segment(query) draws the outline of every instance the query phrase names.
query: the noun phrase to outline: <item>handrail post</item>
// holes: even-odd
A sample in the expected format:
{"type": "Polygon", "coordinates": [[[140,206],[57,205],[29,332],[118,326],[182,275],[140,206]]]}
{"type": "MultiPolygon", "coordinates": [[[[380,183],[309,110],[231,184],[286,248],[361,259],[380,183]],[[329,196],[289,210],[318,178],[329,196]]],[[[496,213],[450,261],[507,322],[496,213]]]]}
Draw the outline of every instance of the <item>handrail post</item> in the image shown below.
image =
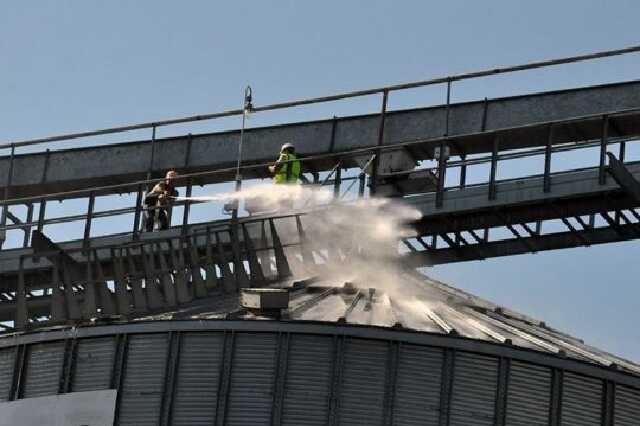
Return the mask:
{"type": "Polygon", "coordinates": [[[551,188],[551,179],[550,175],[551,167],[551,160],[552,148],[554,136],[554,129],[552,124],[548,130],[548,135],[547,142],[545,147],[544,168],[543,188],[543,192],[546,193],[550,192],[551,188]]]}
{"type": "Polygon", "coordinates": [[[460,158],[463,163],[461,166],[460,171],[460,180],[459,185],[461,189],[466,187],[466,182],[467,169],[466,158],[466,154],[462,154],[461,153],[460,158]]]}
{"type": "Polygon", "coordinates": [[[187,181],[186,192],[185,200],[183,210],[182,234],[182,235],[186,235],[187,233],[191,202],[190,199],[192,195],[192,180],[190,177],[187,181]]]}
{"type": "Polygon", "coordinates": [[[94,209],[95,201],[95,193],[91,192],[89,196],[89,201],[87,211],[87,216],[85,224],[83,243],[84,248],[89,248],[89,242],[92,222],[92,218],[94,209]]]}
{"type": "MultiPolygon", "coordinates": [[[[14,163],[15,151],[15,144],[11,144],[10,162],[6,184],[4,188],[4,196],[3,198],[5,202],[9,199],[9,194],[10,187],[12,183],[14,163]]],[[[2,210],[0,221],[0,249],[5,241],[7,232],[5,228],[8,214],[8,210],[9,208],[8,204],[4,204],[2,210]]]]}
{"type": "MultiPolygon", "coordinates": [[[[380,147],[384,144],[384,135],[385,123],[388,100],[388,95],[389,91],[385,89],[383,93],[382,103],[380,116],[379,127],[377,142],[377,146],[380,147]]],[[[380,164],[381,150],[377,148],[376,153],[372,166],[371,178],[370,195],[373,196],[376,194],[377,189],[378,171],[379,173],[380,164]]]]}
{"type": "Polygon", "coordinates": [[[340,191],[342,179],[342,171],[341,164],[339,164],[336,170],[334,180],[333,193],[334,199],[339,199],[340,195],[340,191]]]}
{"type": "Polygon", "coordinates": [[[450,110],[451,90],[452,82],[451,78],[448,78],[447,82],[446,103],[445,127],[444,137],[445,136],[449,136],[450,116],[450,110]]]}
{"type": "Polygon", "coordinates": [[[438,167],[438,175],[436,193],[436,208],[440,208],[443,204],[445,183],[446,175],[447,164],[447,160],[445,151],[448,145],[443,141],[439,144],[438,167]]]}
{"type": "Polygon", "coordinates": [[[602,120],[601,142],[600,147],[600,152],[599,175],[599,184],[603,186],[606,182],[606,175],[605,171],[606,163],[606,156],[608,141],[609,119],[609,115],[603,115],[602,120]]]}
{"type": "Polygon", "coordinates": [[[489,188],[489,200],[495,200],[497,191],[496,186],[496,181],[499,145],[500,139],[499,135],[496,134],[493,143],[493,147],[492,152],[490,173],[489,188]]]}
{"type": "Polygon", "coordinates": [[[133,239],[136,240],[139,238],[140,228],[140,222],[142,210],[143,198],[143,185],[138,185],[136,200],[135,209],[133,228],[132,233],[133,231],[133,239]]]}

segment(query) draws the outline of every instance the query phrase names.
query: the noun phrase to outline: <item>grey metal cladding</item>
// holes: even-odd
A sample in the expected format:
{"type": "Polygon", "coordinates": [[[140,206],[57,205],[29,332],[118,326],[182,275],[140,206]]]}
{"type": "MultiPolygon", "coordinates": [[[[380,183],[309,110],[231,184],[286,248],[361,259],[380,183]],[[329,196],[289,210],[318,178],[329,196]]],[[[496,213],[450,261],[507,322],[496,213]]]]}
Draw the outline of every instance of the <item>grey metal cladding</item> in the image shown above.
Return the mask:
{"type": "Polygon", "coordinates": [[[48,343],[29,345],[23,396],[25,398],[52,395],[57,394],[59,389],[61,376],[63,369],[65,342],[63,341],[48,343]]]}
{"type": "Polygon", "coordinates": [[[183,426],[213,425],[215,418],[220,374],[224,350],[224,334],[218,332],[210,333],[186,333],[181,336],[180,360],[178,368],[173,403],[173,425],[183,426]]]}
{"type": "Polygon", "coordinates": [[[236,335],[231,372],[231,379],[227,406],[226,425],[230,426],[259,425],[269,426],[271,421],[275,382],[278,335],[271,333],[241,333],[236,335]]]}
{"type": "Polygon", "coordinates": [[[82,339],[78,340],[77,353],[75,363],[75,369],[72,381],[72,392],[103,390],[110,388],[115,355],[115,340],[112,336],[103,338],[98,338],[82,339]]]}
{"type": "Polygon", "coordinates": [[[622,386],[617,386],[615,393],[614,426],[636,426],[640,425],[640,390],[622,386]]]}
{"type": "Polygon", "coordinates": [[[119,425],[141,426],[158,424],[165,379],[168,339],[169,333],[132,335],[129,339],[123,382],[121,392],[121,400],[119,410],[119,425]]]}
{"type": "Polygon", "coordinates": [[[497,391],[498,373],[498,359],[491,357],[462,352],[457,352],[454,364],[454,375],[450,411],[450,426],[493,426],[495,419],[495,404],[497,391]]]}
{"type": "Polygon", "coordinates": [[[12,348],[8,348],[6,349],[0,350],[0,402],[9,400],[10,396],[15,365],[15,361],[16,349],[12,348]]]}
{"type": "Polygon", "coordinates": [[[549,414],[551,395],[551,369],[544,367],[512,360],[507,389],[507,401],[506,424],[510,426],[547,426],[549,419],[549,414]]]}
{"type": "Polygon", "coordinates": [[[393,426],[411,426],[415,425],[428,426],[432,425],[437,426],[439,421],[439,416],[443,354],[442,349],[424,347],[415,345],[402,345],[400,350],[393,408],[393,426]]]}
{"type": "Polygon", "coordinates": [[[568,372],[565,372],[564,377],[563,384],[561,408],[561,426],[601,426],[602,402],[602,381],[568,372]]]}
{"type": "Polygon", "coordinates": [[[383,418],[383,414],[389,346],[388,342],[353,338],[346,340],[343,368],[342,386],[340,391],[339,414],[339,425],[359,425],[366,426],[381,425],[383,418]]]}
{"type": "Polygon", "coordinates": [[[333,338],[329,337],[308,335],[292,335],[289,344],[289,348],[282,416],[282,424],[286,426],[318,426],[326,424],[329,413],[329,408],[331,395],[330,390],[332,379],[334,347],[333,338]]]}

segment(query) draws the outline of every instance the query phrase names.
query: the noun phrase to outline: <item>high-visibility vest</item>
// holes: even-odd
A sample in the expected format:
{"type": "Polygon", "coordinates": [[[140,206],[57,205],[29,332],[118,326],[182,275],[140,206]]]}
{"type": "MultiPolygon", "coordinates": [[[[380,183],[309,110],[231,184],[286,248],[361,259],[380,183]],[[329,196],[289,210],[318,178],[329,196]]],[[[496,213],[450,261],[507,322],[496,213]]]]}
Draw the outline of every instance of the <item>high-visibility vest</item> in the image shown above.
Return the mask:
{"type": "Polygon", "coordinates": [[[280,168],[274,177],[275,184],[292,183],[297,183],[301,173],[301,164],[299,160],[297,160],[295,154],[282,153],[280,157],[279,161],[284,163],[280,165],[280,168]]]}

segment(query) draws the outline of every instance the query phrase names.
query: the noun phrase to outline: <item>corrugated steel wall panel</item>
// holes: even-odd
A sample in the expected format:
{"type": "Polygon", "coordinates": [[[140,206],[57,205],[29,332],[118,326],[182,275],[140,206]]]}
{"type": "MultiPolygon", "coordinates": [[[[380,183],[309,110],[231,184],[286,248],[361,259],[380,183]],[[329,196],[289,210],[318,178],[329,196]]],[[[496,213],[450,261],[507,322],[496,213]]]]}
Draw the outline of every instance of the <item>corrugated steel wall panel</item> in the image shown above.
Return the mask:
{"type": "Polygon", "coordinates": [[[617,386],[616,391],[614,418],[615,418],[614,425],[617,426],[636,426],[640,425],[640,390],[622,386],[617,386]]]}
{"type": "Polygon", "coordinates": [[[589,378],[565,371],[563,383],[561,414],[561,426],[601,426],[602,390],[602,381],[597,379],[589,378]]]}
{"type": "Polygon", "coordinates": [[[144,426],[158,425],[165,378],[168,340],[169,334],[158,334],[134,335],[129,337],[128,347],[119,410],[119,425],[144,426]]]}
{"type": "Polygon", "coordinates": [[[339,420],[339,425],[358,425],[367,426],[380,425],[383,420],[383,414],[388,354],[389,347],[387,342],[359,339],[348,339],[345,346],[342,387],[340,391],[339,420]]]}
{"type": "Polygon", "coordinates": [[[110,385],[115,355],[115,339],[111,337],[83,339],[78,341],[75,369],[72,384],[72,391],[75,392],[101,390],[109,389],[110,385]]]}
{"type": "Polygon", "coordinates": [[[262,425],[269,426],[271,422],[272,408],[274,396],[274,386],[275,382],[278,335],[269,333],[240,333],[236,335],[231,374],[231,380],[227,407],[226,424],[231,426],[262,425]]]}
{"type": "Polygon", "coordinates": [[[288,426],[306,426],[325,425],[329,414],[330,397],[333,367],[333,357],[334,351],[333,338],[328,337],[305,335],[296,335],[291,337],[289,349],[282,417],[282,424],[288,426]]]}
{"type": "Polygon", "coordinates": [[[399,426],[425,425],[423,426],[438,425],[439,415],[443,358],[443,350],[411,345],[401,345],[398,363],[398,369],[393,409],[393,424],[399,426]]]}
{"type": "Polygon", "coordinates": [[[548,426],[549,416],[552,374],[551,369],[523,362],[512,361],[510,371],[507,390],[507,401],[506,424],[510,426],[548,426]]]}
{"type": "Polygon", "coordinates": [[[61,376],[63,368],[65,343],[62,341],[57,342],[29,345],[23,396],[25,398],[58,394],[61,376]]]}
{"type": "Polygon", "coordinates": [[[213,425],[215,418],[221,365],[224,351],[224,333],[186,333],[181,336],[180,360],[177,373],[172,411],[173,415],[172,425],[186,426],[213,425]]]}
{"type": "Polygon", "coordinates": [[[454,378],[452,391],[450,413],[450,426],[492,426],[494,423],[498,376],[498,359],[491,357],[462,352],[458,352],[455,359],[454,372],[454,378]]]}
{"type": "Polygon", "coordinates": [[[9,400],[12,384],[13,374],[15,367],[15,360],[16,348],[10,348],[6,349],[0,350],[0,403],[9,400]]]}

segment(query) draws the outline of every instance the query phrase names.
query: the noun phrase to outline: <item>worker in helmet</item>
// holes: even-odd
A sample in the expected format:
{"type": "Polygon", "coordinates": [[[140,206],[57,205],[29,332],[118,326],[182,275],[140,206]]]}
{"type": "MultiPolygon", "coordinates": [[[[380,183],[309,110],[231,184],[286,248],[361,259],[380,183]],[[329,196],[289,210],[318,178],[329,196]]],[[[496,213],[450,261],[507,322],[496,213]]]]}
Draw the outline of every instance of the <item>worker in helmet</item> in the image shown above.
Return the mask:
{"type": "Polygon", "coordinates": [[[274,165],[269,166],[269,171],[274,175],[274,183],[279,184],[296,184],[301,177],[301,162],[297,159],[294,145],[290,143],[286,143],[281,147],[280,156],[274,165]]]}
{"type": "Polygon", "coordinates": [[[146,194],[144,201],[146,207],[145,218],[145,228],[147,232],[152,232],[154,228],[155,223],[158,223],[158,229],[163,230],[168,229],[170,213],[173,203],[173,198],[178,196],[178,192],[173,185],[178,175],[176,171],[171,170],[166,173],[165,179],[154,186],[152,190],[146,194]]]}

